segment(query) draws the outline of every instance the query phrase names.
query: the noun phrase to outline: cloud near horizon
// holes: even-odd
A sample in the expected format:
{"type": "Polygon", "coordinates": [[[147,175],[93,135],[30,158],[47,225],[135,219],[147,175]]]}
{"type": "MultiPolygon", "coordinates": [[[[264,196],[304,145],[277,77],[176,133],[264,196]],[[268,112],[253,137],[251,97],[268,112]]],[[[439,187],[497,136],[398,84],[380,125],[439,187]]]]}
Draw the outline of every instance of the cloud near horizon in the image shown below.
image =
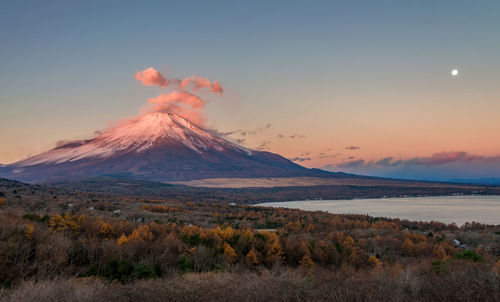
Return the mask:
{"type": "Polygon", "coordinates": [[[311,155],[310,157],[311,151],[304,151],[298,156],[292,158],[288,158],[292,161],[297,162],[303,162],[312,160],[312,159],[311,155]]]}
{"type": "Polygon", "coordinates": [[[260,145],[254,148],[255,150],[259,151],[263,151],[268,149],[270,144],[273,142],[269,141],[263,141],[260,145]]]}
{"type": "Polygon", "coordinates": [[[259,127],[252,129],[246,129],[248,130],[240,129],[234,131],[228,132],[227,132],[223,134],[224,136],[233,135],[247,136],[256,135],[265,131],[271,128],[272,124],[268,123],[263,127],[259,127]]]}
{"type": "Polygon", "coordinates": [[[272,124],[265,124],[267,125],[263,127],[259,127],[252,129],[241,129],[230,131],[224,132],[218,131],[214,129],[210,129],[210,130],[214,135],[222,137],[229,138],[233,135],[238,136],[243,136],[243,137],[247,136],[256,135],[262,133],[268,129],[271,128],[272,124]]]}
{"type": "MultiPolygon", "coordinates": [[[[263,127],[259,127],[252,129],[240,129],[232,131],[222,132],[215,129],[207,129],[209,132],[216,136],[221,137],[238,144],[242,144],[246,142],[246,138],[250,136],[255,136],[262,133],[271,128],[272,124],[268,123],[263,127]]],[[[267,143],[271,143],[270,141],[267,143]]]]}
{"type": "Polygon", "coordinates": [[[408,158],[398,158],[391,156],[374,160],[366,160],[362,158],[349,157],[340,162],[323,165],[323,169],[335,171],[342,170],[352,173],[387,177],[438,180],[450,180],[460,178],[470,178],[499,177],[497,172],[500,167],[500,155],[489,156],[470,153],[463,151],[451,151],[447,152],[440,152],[434,153],[428,156],[420,156],[408,158]]]}
{"type": "Polygon", "coordinates": [[[401,166],[434,166],[455,163],[467,163],[475,161],[484,161],[488,162],[500,161],[500,155],[494,156],[488,156],[473,154],[463,151],[451,151],[449,152],[438,152],[426,157],[415,157],[407,159],[397,159],[391,156],[386,157],[378,160],[373,160],[367,161],[363,159],[353,159],[351,156],[349,161],[346,161],[336,164],[337,167],[342,168],[346,168],[355,167],[363,165],[368,166],[390,167],[401,166]]]}
{"type": "Polygon", "coordinates": [[[296,157],[292,158],[288,158],[292,161],[297,162],[303,162],[312,160],[312,158],[310,157],[296,157]]]}
{"type": "MultiPolygon", "coordinates": [[[[343,155],[343,153],[330,154],[327,152],[320,152],[317,157],[318,159],[331,158],[335,158],[343,155]]],[[[326,151],[332,151],[328,149],[327,149],[326,151]]]]}
{"type": "Polygon", "coordinates": [[[288,135],[278,134],[277,137],[281,139],[286,138],[294,139],[299,138],[305,138],[306,136],[307,135],[297,134],[288,135]]]}

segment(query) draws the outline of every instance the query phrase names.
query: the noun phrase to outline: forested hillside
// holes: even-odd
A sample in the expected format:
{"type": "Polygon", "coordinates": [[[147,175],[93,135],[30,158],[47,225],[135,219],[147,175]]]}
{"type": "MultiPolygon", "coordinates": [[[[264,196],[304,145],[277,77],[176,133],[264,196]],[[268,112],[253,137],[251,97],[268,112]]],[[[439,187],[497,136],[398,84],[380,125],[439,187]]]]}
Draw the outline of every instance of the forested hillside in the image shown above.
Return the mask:
{"type": "Polygon", "coordinates": [[[469,223],[461,227],[437,222],[426,223],[371,217],[363,215],[344,215],[223,203],[190,202],[156,199],[138,199],[118,196],[107,202],[102,196],[81,192],[64,191],[67,197],[60,191],[37,187],[40,194],[48,194],[52,199],[43,201],[45,208],[31,195],[35,187],[10,183],[13,187],[3,194],[0,215],[0,280],[2,300],[11,301],[46,301],[50,300],[97,301],[117,300],[122,301],[163,301],[166,296],[175,301],[190,301],[202,298],[214,301],[254,301],[363,300],[384,299],[390,301],[413,300],[429,301],[434,300],[463,301],[472,300],[495,301],[499,299],[500,277],[500,227],[469,223]]]}

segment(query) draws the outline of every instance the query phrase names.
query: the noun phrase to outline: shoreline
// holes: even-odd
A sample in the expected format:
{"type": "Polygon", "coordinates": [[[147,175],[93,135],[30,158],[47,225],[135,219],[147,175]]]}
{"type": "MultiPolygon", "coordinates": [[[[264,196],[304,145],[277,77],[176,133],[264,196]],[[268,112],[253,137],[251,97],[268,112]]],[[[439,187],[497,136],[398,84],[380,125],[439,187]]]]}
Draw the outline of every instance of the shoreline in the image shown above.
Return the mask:
{"type": "Polygon", "coordinates": [[[396,197],[374,198],[300,200],[281,202],[269,202],[256,204],[253,206],[265,207],[298,209],[305,211],[321,211],[334,214],[350,214],[367,215],[374,218],[385,218],[427,222],[436,221],[448,224],[455,224],[460,227],[467,223],[475,222],[492,226],[500,225],[500,221],[495,217],[500,217],[500,195],[485,195],[477,194],[475,195],[422,196],[416,197],[396,197]],[[414,199],[420,199],[418,202],[414,199]]]}

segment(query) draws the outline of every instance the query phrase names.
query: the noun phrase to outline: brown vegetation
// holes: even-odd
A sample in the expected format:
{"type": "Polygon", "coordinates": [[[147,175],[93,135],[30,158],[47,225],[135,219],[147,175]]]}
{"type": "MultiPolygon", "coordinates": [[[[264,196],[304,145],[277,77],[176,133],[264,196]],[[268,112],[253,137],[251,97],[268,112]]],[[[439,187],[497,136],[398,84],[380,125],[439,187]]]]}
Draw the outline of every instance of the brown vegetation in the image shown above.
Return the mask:
{"type": "Polygon", "coordinates": [[[6,302],[28,301],[39,302],[66,301],[88,302],[113,301],[226,301],[392,301],[499,301],[498,276],[486,273],[483,267],[464,262],[459,266],[454,267],[452,272],[444,272],[438,275],[426,273],[417,267],[410,267],[405,270],[385,270],[377,268],[369,272],[355,270],[348,268],[342,268],[338,270],[314,269],[308,271],[279,269],[256,272],[228,272],[189,274],[179,275],[166,279],[158,279],[140,280],[133,283],[110,283],[97,279],[88,278],[82,279],[60,279],[39,282],[27,281],[22,283],[5,297],[6,302]]]}
{"type": "Polygon", "coordinates": [[[342,177],[273,177],[251,178],[210,178],[185,181],[173,181],[167,183],[174,184],[181,184],[195,187],[216,188],[236,188],[293,187],[322,186],[353,186],[407,187],[419,187],[423,188],[428,187],[469,188],[477,189],[478,185],[459,184],[442,182],[416,181],[389,179],[370,177],[355,177],[346,176],[342,177]]]}
{"type": "MultiPolygon", "coordinates": [[[[312,300],[353,301],[361,300],[410,301],[500,301],[500,227],[470,222],[460,227],[436,222],[415,222],[396,219],[376,218],[365,215],[338,215],[321,212],[308,212],[297,210],[202,202],[184,202],[114,196],[110,202],[101,196],[82,192],[63,195],[59,190],[56,198],[36,198],[36,189],[30,186],[4,189],[6,200],[0,211],[0,299],[7,301],[162,301],[167,298],[176,301],[308,301],[312,300]]],[[[40,195],[45,194],[45,188],[40,187],[40,195]]]]}

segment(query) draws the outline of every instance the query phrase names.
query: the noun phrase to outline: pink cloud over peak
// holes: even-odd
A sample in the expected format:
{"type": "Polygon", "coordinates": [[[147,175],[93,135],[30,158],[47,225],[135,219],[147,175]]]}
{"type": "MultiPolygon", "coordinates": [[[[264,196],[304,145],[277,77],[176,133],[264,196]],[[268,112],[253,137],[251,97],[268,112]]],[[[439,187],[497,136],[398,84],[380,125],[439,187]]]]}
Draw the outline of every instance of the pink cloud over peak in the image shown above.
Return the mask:
{"type": "Polygon", "coordinates": [[[223,91],[222,87],[217,81],[211,82],[207,79],[202,77],[198,77],[193,75],[181,81],[180,86],[181,89],[185,90],[189,88],[191,85],[193,91],[197,91],[203,88],[209,88],[210,91],[220,95],[223,91]]]}
{"type": "Polygon", "coordinates": [[[168,111],[172,105],[185,105],[194,109],[202,109],[204,106],[204,101],[199,97],[195,95],[185,91],[174,91],[168,94],[161,94],[157,97],[148,99],[148,101],[153,107],[154,111],[168,111]]]}
{"type": "Polygon", "coordinates": [[[144,86],[148,86],[157,85],[161,87],[165,87],[169,85],[170,81],[164,78],[162,74],[152,67],[150,67],[142,71],[138,71],[135,75],[135,79],[141,82],[144,86]]]}
{"type": "Polygon", "coordinates": [[[148,102],[151,105],[154,112],[165,112],[177,114],[187,119],[196,124],[201,125],[205,123],[205,119],[202,113],[205,103],[200,97],[185,91],[174,91],[168,94],[160,94],[159,96],[149,99],[148,102]]]}
{"type": "Polygon", "coordinates": [[[223,91],[222,86],[216,81],[212,82],[206,78],[195,76],[193,75],[183,80],[177,78],[167,79],[158,71],[152,67],[146,69],[135,73],[135,79],[139,81],[146,86],[151,86],[156,85],[161,87],[165,87],[169,86],[173,87],[174,91],[167,94],[160,94],[159,96],[149,99],[148,102],[151,106],[147,111],[160,112],[165,112],[177,114],[187,119],[196,124],[203,125],[206,120],[202,112],[207,101],[193,93],[205,88],[214,93],[220,95],[223,91]]]}

